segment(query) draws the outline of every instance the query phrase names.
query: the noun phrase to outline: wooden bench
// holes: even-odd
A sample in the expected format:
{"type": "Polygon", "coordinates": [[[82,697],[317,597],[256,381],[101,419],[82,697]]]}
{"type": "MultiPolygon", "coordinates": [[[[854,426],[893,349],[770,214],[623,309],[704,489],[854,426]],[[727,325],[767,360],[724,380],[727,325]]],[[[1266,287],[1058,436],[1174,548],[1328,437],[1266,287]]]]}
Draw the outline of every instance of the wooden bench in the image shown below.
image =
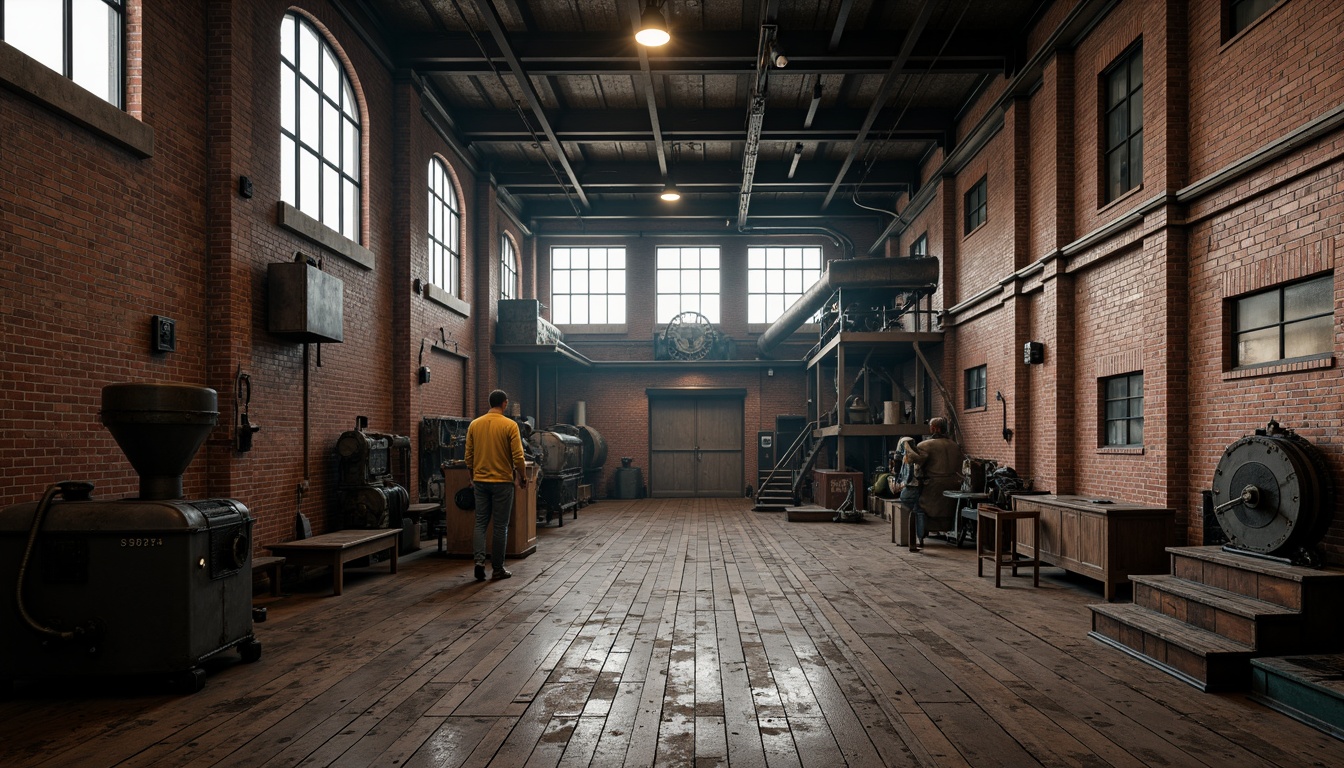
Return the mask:
{"type": "Polygon", "coordinates": [[[286,558],[275,556],[264,556],[262,557],[254,557],[252,561],[252,571],[254,575],[263,572],[267,574],[270,586],[270,592],[272,596],[279,596],[281,592],[281,576],[282,568],[286,562],[286,558]]]}
{"type": "Polygon", "coordinates": [[[401,528],[370,530],[343,530],[279,544],[266,545],[267,549],[296,565],[327,566],[332,569],[334,595],[341,595],[343,590],[343,565],[353,560],[385,551],[391,552],[390,572],[396,574],[398,561],[398,542],[401,528]]]}

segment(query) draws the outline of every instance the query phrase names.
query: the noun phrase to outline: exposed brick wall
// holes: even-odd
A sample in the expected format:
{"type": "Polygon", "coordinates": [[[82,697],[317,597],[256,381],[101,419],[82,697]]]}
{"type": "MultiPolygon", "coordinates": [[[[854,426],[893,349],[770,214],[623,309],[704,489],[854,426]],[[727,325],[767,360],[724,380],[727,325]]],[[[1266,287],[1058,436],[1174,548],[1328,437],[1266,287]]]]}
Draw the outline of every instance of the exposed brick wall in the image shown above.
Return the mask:
{"type": "Polygon", "coordinates": [[[1221,0],[1189,0],[1190,135],[1199,139],[1189,144],[1190,177],[1197,180],[1249,154],[1278,137],[1339,106],[1344,88],[1344,48],[1337,44],[1344,26],[1344,3],[1282,2],[1227,44],[1221,40],[1221,0]]]}

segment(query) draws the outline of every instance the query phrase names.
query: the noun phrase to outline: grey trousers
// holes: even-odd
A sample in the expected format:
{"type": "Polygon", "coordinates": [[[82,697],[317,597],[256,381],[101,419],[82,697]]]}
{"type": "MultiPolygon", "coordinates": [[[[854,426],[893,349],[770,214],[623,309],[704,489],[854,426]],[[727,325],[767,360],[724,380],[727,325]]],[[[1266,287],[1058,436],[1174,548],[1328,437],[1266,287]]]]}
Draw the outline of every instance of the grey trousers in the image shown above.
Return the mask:
{"type": "Polygon", "coordinates": [[[504,556],[506,545],[507,530],[513,506],[514,486],[512,482],[502,483],[473,482],[475,502],[475,525],[473,539],[474,556],[476,564],[483,565],[486,559],[485,542],[487,526],[493,524],[493,533],[490,554],[492,568],[497,571],[504,570],[504,556]]]}

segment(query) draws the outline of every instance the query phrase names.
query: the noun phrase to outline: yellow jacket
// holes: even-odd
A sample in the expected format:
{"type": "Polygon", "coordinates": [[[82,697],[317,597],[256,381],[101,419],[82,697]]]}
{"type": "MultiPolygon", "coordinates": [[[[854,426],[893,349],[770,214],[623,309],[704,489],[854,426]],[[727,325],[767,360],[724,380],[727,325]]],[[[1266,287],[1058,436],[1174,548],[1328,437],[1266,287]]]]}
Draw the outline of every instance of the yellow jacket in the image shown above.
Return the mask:
{"type": "Polygon", "coordinates": [[[525,464],[518,424],[503,414],[491,411],[472,421],[468,429],[465,448],[465,461],[474,482],[513,482],[513,469],[517,469],[520,476],[524,476],[525,464]]]}

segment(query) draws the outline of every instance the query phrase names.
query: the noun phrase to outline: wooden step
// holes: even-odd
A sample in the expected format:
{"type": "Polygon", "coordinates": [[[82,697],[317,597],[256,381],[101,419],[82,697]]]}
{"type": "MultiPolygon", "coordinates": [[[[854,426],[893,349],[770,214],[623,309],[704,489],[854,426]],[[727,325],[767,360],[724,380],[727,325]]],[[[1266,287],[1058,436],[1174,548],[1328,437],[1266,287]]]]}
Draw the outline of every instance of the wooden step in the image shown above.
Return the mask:
{"type": "Polygon", "coordinates": [[[1254,652],[1250,646],[1187,624],[1177,619],[1137,605],[1106,603],[1088,606],[1092,612],[1092,638],[1123,651],[1172,675],[1204,691],[1245,690],[1249,681],[1249,660],[1254,652]]]}
{"type": "Polygon", "coordinates": [[[1166,550],[1172,557],[1172,573],[1180,578],[1305,612],[1316,602],[1333,610],[1344,602],[1344,569],[1333,567],[1315,569],[1289,565],[1251,556],[1227,552],[1217,545],[1196,547],[1170,547],[1166,550]]]}
{"type": "Polygon", "coordinates": [[[1344,658],[1339,655],[1311,656],[1270,657],[1252,660],[1250,698],[1322,731],[1338,739],[1344,740],[1344,658]]]}
{"type": "Polygon", "coordinates": [[[1287,653],[1301,647],[1301,614],[1289,608],[1168,575],[1132,575],[1134,604],[1180,620],[1197,628],[1218,634],[1249,646],[1260,653],[1287,653]]]}

